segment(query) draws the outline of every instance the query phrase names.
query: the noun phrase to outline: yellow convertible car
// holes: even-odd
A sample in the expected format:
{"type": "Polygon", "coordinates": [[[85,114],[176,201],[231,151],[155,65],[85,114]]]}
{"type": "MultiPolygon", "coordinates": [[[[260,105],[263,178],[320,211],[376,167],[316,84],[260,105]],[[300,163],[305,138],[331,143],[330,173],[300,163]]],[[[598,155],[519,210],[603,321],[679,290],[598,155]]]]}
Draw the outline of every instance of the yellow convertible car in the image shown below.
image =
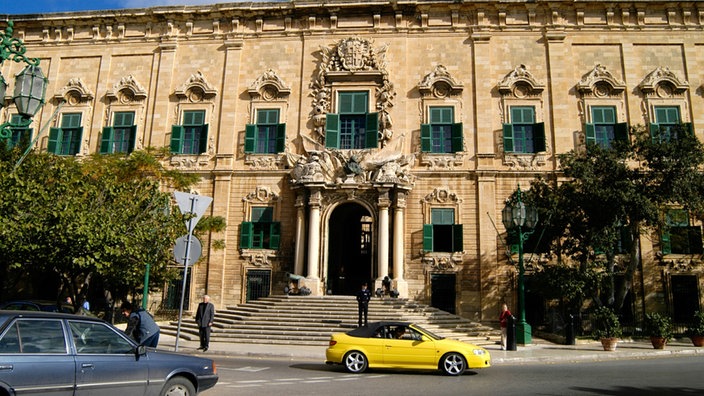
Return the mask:
{"type": "Polygon", "coordinates": [[[455,376],[463,374],[466,369],[476,369],[490,367],[490,354],[486,349],[472,344],[441,337],[414,324],[403,322],[375,322],[345,333],[336,333],[332,335],[326,353],[326,364],[342,364],[350,373],[362,373],[368,368],[393,368],[434,370],[438,369],[446,374],[455,376]]]}

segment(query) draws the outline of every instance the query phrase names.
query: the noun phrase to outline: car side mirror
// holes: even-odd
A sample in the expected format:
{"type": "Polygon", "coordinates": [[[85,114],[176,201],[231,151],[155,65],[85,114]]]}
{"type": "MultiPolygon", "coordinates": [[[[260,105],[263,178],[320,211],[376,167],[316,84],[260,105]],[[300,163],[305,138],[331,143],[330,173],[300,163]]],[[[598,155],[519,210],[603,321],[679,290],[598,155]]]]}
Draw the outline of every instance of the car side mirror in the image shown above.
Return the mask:
{"type": "Polygon", "coordinates": [[[135,350],[135,355],[138,360],[140,356],[142,356],[146,355],[146,347],[143,345],[139,345],[135,350]]]}

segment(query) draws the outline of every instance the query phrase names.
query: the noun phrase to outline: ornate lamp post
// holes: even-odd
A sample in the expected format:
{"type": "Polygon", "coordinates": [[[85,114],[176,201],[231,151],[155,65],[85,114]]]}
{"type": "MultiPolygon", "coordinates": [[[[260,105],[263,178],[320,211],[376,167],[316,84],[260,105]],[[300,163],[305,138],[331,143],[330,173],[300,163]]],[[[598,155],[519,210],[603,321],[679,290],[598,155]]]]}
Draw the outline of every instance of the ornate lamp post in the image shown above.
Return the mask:
{"type": "MultiPolygon", "coordinates": [[[[9,21],[4,31],[0,31],[0,69],[5,60],[27,63],[27,65],[21,72],[16,75],[13,100],[21,119],[19,123],[13,124],[9,121],[0,125],[0,139],[10,138],[12,134],[12,128],[25,128],[30,125],[34,116],[44,103],[46,88],[48,81],[39,67],[40,60],[36,58],[28,58],[24,55],[26,50],[23,42],[16,38],[12,38],[14,21],[9,21]]],[[[0,72],[0,110],[4,105],[5,94],[8,85],[0,72]]]]}
{"type": "Polygon", "coordinates": [[[519,317],[516,326],[516,343],[522,345],[531,344],[531,328],[525,319],[525,295],[524,274],[523,245],[528,236],[533,232],[538,220],[538,214],[535,207],[527,206],[521,201],[521,191],[519,185],[516,193],[511,199],[507,200],[506,204],[502,212],[502,222],[508,232],[516,237],[518,241],[519,276],[518,281],[518,309],[519,317]]]}

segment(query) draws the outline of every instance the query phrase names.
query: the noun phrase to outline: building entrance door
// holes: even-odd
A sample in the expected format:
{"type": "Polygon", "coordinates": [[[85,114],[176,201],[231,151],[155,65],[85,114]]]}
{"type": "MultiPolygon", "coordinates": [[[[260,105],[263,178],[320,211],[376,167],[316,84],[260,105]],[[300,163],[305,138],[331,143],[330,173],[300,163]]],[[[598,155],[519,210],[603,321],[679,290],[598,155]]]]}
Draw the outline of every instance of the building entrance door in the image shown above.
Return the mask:
{"type": "Polygon", "coordinates": [[[456,274],[431,274],[431,306],[450,313],[455,313],[456,293],[455,287],[456,283],[456,274]]]}
{"type": "Polygon", "coordinates": [[[327,294],[340,295],[353,295],[359,290],[363,282],[368,282],[370,290],[373,288],[372,275],[372,219],[368,211],[360,205],[355,203],[346,203],[335,208],[329,220],[328,257],[326,280],[326,286],[327,294]]]}

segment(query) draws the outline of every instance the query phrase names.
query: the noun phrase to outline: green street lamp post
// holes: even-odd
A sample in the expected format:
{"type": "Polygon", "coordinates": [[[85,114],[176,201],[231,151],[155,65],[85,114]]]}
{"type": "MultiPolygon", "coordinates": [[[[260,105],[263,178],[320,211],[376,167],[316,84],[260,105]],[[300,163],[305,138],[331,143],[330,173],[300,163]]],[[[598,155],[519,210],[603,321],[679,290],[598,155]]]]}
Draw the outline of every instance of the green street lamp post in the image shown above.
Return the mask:
{"type": "MultiPolygon", "coordinates": [[[[21,117],[21,121],[14,124],[8,121],[0,125],[0,139],[12,138],[13,128],[25,128],[30,125],[34,116],[44,104],[46,89],[48,81],[39,66],[40,60],[36,58],[29,58],[25,56],[26,49],[23,42],[19,39],[12,37],[14,22],[8,20],[5,30],[0,32],[0,69],[6,60],[28,64],[21,72],[16,75],[13,99],[18,113],[21,117]]],[[[0,110],[4,105],[6,92],[8,84],[0,72],[0,110]]]]}
{"type": "Polygon", "coordinates": [[[538,221],[538,214],[536,208],[531,206],[526,206],[521,199],[521,190],[519,185],[516,193],[512,198],[507,201],[502,213],[502,222],[508,232],[516,237],[518,242],[518,263],[519,267],[518,290],[518,309],[519,317],[516,326],[516,344],[526,345],[532,343],[531,334],[531,326],[526,322],[525,315],[525,296],[523,247],[525,241],[532,233],[538,221]]]}

